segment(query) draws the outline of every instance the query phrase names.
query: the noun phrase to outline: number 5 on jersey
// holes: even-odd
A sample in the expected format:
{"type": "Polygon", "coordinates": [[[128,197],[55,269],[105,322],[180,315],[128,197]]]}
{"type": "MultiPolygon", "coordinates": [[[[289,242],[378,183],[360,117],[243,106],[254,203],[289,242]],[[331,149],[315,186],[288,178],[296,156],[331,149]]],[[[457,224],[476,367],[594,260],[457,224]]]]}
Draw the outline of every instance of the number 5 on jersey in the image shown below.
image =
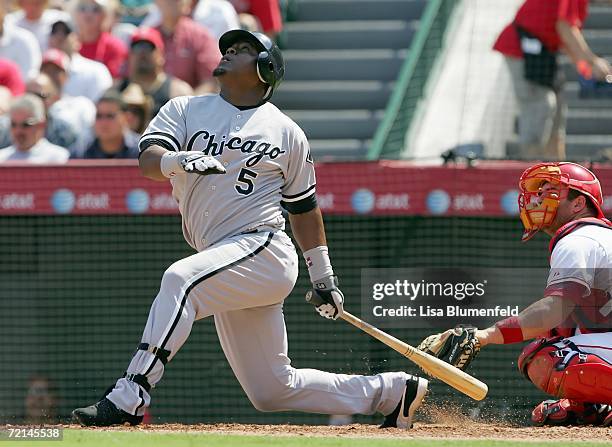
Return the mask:
{"type": "Polygon", "coordinates": [[[237,181],[239,183],[235,185],[235,188],[238,193],[244,195],[248,195],[252,193],[254,189],[254,185],[253,180],[259,175],[255,172],[246,168],[242,168],[238,176],[237,181]]]}

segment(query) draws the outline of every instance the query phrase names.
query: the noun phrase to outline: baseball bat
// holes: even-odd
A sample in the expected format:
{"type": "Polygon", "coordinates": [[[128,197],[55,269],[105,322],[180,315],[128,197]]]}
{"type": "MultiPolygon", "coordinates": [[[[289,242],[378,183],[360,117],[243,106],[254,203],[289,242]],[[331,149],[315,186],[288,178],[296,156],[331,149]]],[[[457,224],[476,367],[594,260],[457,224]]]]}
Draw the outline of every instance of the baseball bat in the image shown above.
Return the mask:
{"type": "MultiPolygon", "coordinates": [[[[486,397],[488,390],[488,386],[484,383],[452,365],[420,350],[392,336],[351,314],[345,310],[341,318],[356,327],[367,333],[402,355],[415,363],[420,367],[429,375],[441,380],[457,390],[475,400],[480,401],[486,397]]],[[[316,306],[325,303],[313,290],[306,293],[306,301],[316,306]]]]}

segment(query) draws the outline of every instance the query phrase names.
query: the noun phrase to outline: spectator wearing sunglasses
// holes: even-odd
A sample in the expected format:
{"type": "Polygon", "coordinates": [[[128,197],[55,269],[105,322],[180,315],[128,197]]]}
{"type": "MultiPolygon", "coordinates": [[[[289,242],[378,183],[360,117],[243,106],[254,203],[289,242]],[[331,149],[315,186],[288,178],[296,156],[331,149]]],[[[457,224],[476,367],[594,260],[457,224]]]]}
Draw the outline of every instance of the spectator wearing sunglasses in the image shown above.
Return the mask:
{"type": "MultiPolygon", "coordinates": [[[[70,149],[71,147],[75,146],[82,132],[82,128],[72,124],[52,111],[52,107],[59,99],[59,92],[50,78],[46,75],[42,73],[35,78],[29,81],[26,87],[28,92],[42,99],[45,107],[47,122],[45,133],[45,138],[53,144],[70,149]]],[[[11,136],[10,132],[11,122],[8,112],[7,114],[0,116],[0,149],[11,145],[11,136]]],[[[12,101],[8,100],[7,107],[10,107],[12,101]]]]}
{"type": "Polygon", "coordinates": [[[117,91],[109,90],[99,100],[96,107],[96,117],[94,127],[94,132],[95,138],[84,153],[83,158],[92,159],[115,159],[138,158],[138,142],[139,136],[130,131],[126,115],[126,105],[117,91]]]}
{"type": "Polygon", "coordinates": [[[63,164],[69,159],[69,151],[65,148],[50,143],[44,136],[47,123],[45,113],[45,108],[42,100],[33,94],[25,94],[14,101],[9,110],[10,122],[10,131],[13,144],[6,148],[0,150],[0,162],[18,161],[39,164],[63,164]]]}
{"type": "Polygon", "coordinates": [[[126,45],[118,38],[114,36],[109,32],[115,12],[116,6],[112,0],[79,0],[74,11],[76,26],[81,46],[79,53],[85,57],[103,63],[108,69],[113,78],[118,78],[126,61],[128,52],[126,45]]]}

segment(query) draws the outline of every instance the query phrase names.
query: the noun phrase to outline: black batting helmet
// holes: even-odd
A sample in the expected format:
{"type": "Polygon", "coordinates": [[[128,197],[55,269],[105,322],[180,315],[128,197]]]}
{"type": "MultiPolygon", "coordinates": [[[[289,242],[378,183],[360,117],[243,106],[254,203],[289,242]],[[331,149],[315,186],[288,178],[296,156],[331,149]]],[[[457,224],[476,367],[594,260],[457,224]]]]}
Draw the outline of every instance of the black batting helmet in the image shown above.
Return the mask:
{"type": "Polygon", "coordinates": [[[227,32],[222,35],[219,40],[219,49],[223,55],[231,46],[237,42],[248,42],[254,45],[259,52],[257,63],[257,72],[260,80],[269,86],[268,92],[266,93],[265,100],[269,99],[272,95],[273,91],[280,83],[284,75],[284,61],[280,50],[274,42],[264,34],[256,32],[252,32],[240,29],[235,29],[227,32]]]}

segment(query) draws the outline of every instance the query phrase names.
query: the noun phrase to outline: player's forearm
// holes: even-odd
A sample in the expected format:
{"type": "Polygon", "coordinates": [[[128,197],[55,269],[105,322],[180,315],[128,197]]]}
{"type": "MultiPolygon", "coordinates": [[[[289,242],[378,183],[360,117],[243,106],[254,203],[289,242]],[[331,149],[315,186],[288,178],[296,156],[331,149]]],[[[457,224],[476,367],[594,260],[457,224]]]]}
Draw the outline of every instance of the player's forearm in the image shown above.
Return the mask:
{"type": "Polygon", "coordinates": [[[582,60],[592,64],[596,58],[595,54],[591,50],[584,38],[580,29],[575,26],[572,26],[564,20],[559,20],[556,24],[556,28],[563,44],[565,50],[575,64],[582,60]]]}
{"type": "Polygon", "coordinates": [[[476,336],[479,340],[482,346],[489,344],[502,344],[522,341],[544,336],[552,329],[558,327],[568,318],[574,307],[573,302],[558,297],[548,296],[534,303],[520,313],[517,317],[504,320],[489,328],[477,331],[476,336]]]}
{"type": "Polygon", "coordinates": [[[289,219],[293,235],[301,250],[304,252],[316,247],[327,245],[321,210],[317,207],[312,210],[301,214],[289,214],[289,219]]]}
{"type": "Polygon", "coordinates": [[[496,326],[492,326],[488,328],[483,330],[477,330],[475,334],[476,337],[480,343],[481,347],[485,346],[489,344],[503,344],[504,342],[503,336],[500,330],[496,326]]]}
{"type": "Polygon", "coordinates": [[[139,165],[142,175],[153,180],[162,181],[169,180],[162,173],[160,166],[160,162],[163,155],[167,150],[159,146],[151,146],[142,153],[139,158],[139,165]]]}
{"type": "Polygon", "coordinates": [[[543,336],[552,329],[561,325],[568,317],[573,310],[574,306],[573,302],[559,297],[547,296],[532,304],[520,313],[518,317],[525,340],[531,339],[539,336],[543,336]]]}

